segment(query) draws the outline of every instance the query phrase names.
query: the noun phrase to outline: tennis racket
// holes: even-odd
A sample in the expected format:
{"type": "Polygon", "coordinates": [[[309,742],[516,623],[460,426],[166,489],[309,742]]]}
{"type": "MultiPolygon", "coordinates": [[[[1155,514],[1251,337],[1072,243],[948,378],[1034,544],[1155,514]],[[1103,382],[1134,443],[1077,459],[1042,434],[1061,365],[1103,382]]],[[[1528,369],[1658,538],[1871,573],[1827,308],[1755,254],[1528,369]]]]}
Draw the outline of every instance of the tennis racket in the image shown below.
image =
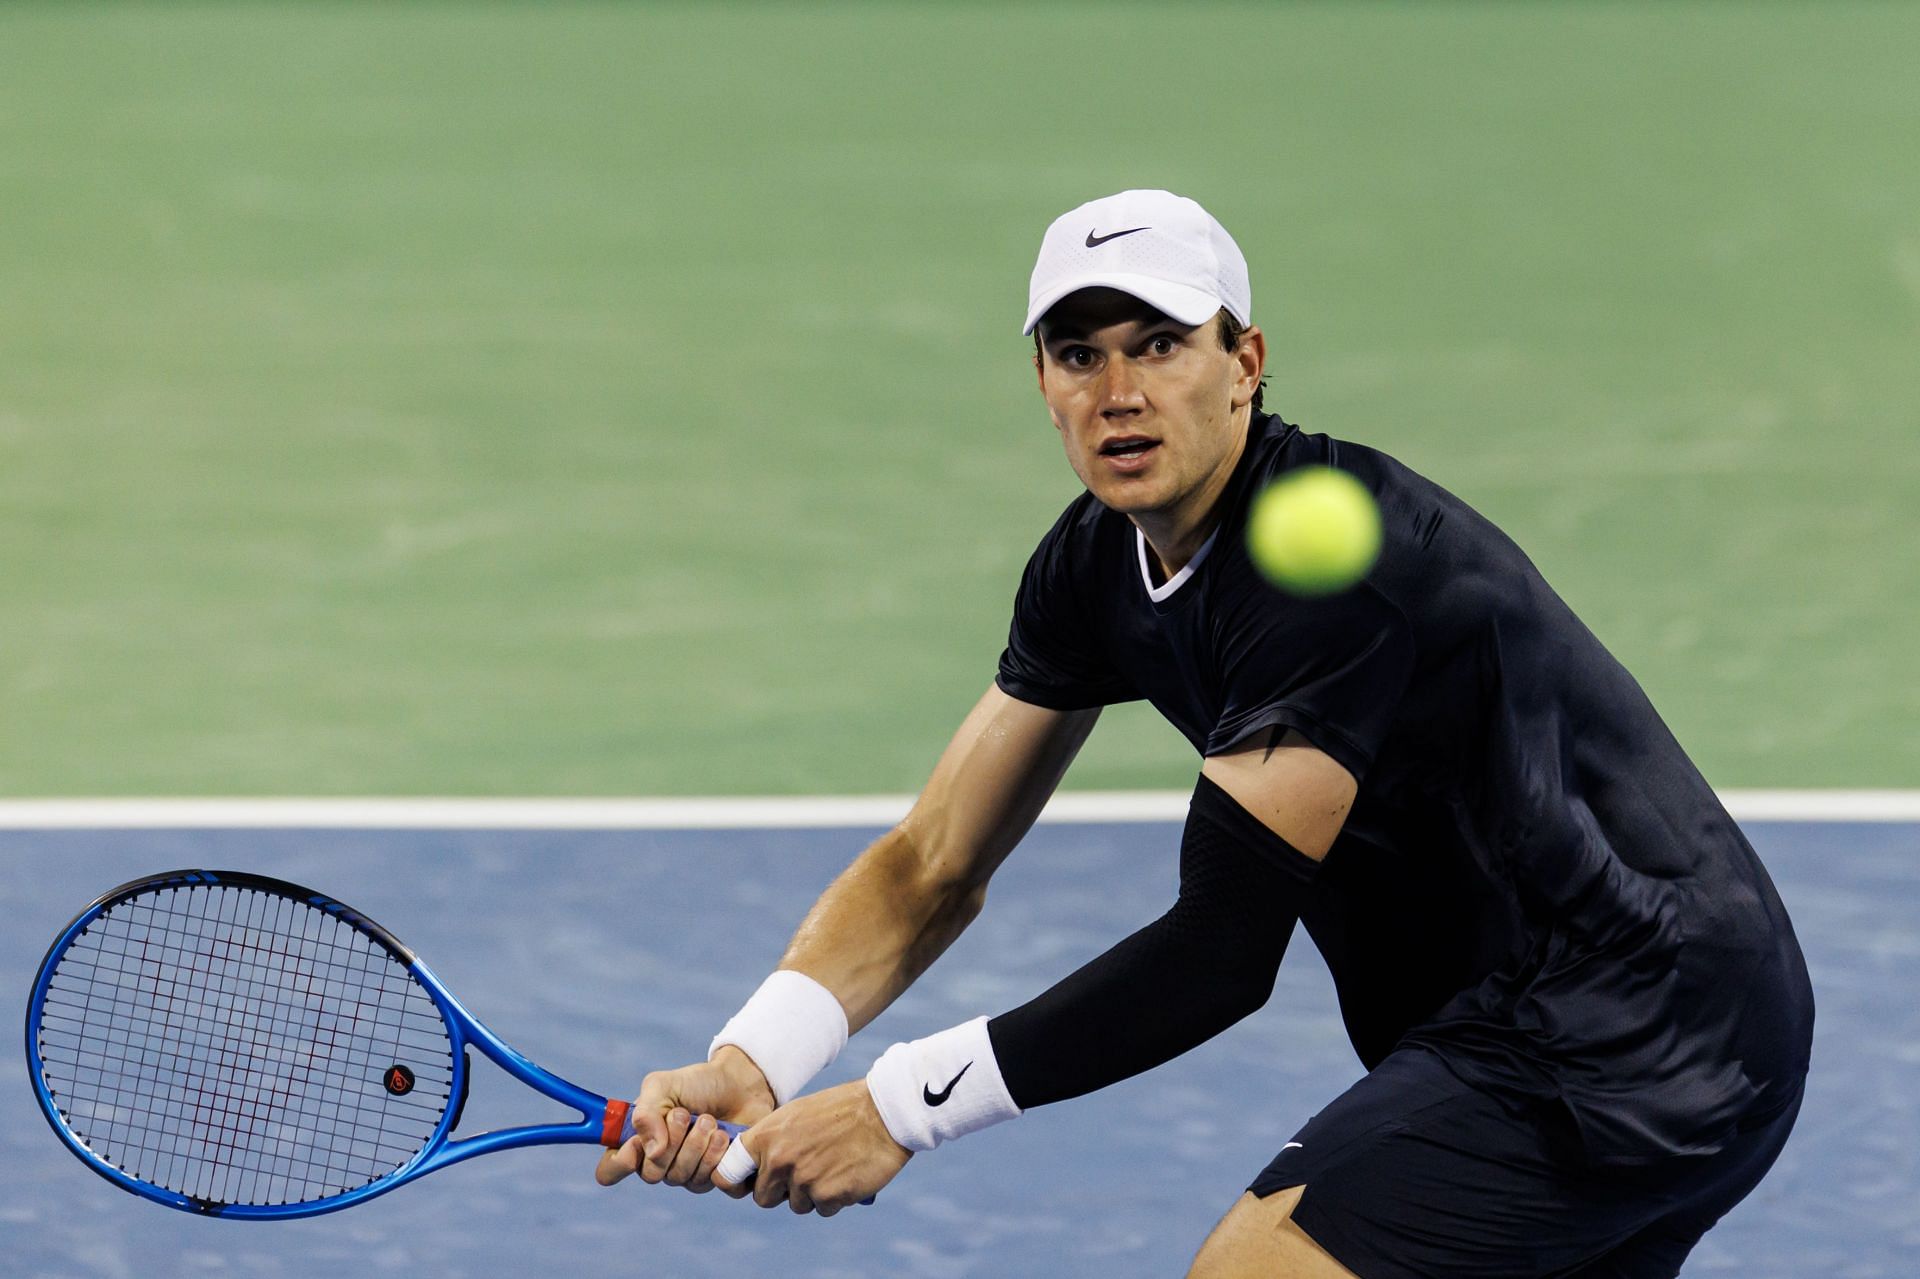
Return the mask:
{"type": "Polygon", "coordinates": [[[618,1147],[632,1134],[629,1103],[592,1094],[540,1068],[477,1021],[415,955],[385,929],[336,900],[283,881],[241,872],[185,870],[132,881],[95,900],[54,941],[35,978],[26,1023],[26,1049],[39,1106],[60,1138],[89,1168],[127,1191],[186,1212],[249,1219],[289,1219],[344,1209],[472,1156],[534,1144],[587,1143],[618,1147]],[[580,1112],[578,1122],[515,1127],[454,1139],[469,1081],[469,1047],[533,1089],[580,1112]]]}

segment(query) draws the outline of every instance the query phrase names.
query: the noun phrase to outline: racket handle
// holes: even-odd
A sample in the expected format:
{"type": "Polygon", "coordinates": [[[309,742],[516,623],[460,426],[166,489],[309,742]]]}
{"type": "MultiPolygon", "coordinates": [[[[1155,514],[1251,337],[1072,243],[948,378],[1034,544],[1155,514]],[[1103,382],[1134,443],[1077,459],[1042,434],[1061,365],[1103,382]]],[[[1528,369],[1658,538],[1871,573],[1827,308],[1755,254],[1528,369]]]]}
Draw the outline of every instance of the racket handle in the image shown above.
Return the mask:
{"type": "MultiPolygon", "coordinates": [[[[750,1152],[739,1141],[731,1141],[715,1171],[735,1184],[750,1185],[758,1167],[750,1152]]],[[[630,1103],[612,1100],[608,1105],[602,1143],[616,1149],[633,1136],[630,1103]]],[[[716,1126],[731,1138],[736,1138],[747,1130],[747,1126],[715,1118],[716,1126]]],[[[860,1201],[861,1205],[873,1205],[876,1197],[870,1196],[860,1201]]]]}
{"type": "MultiPolygon", "coordinates": [[[[634,1134],[631,1103],[618,1100],[609,1100],[604,1113],[601,1139],[601,1144],[611,1149],[617,1149],[625,1144],[634,1134]]],[[[746,1126],[715,1118],[716,1125],[731,1137],[735,1137],[746,1130],[746,1126]]]]}

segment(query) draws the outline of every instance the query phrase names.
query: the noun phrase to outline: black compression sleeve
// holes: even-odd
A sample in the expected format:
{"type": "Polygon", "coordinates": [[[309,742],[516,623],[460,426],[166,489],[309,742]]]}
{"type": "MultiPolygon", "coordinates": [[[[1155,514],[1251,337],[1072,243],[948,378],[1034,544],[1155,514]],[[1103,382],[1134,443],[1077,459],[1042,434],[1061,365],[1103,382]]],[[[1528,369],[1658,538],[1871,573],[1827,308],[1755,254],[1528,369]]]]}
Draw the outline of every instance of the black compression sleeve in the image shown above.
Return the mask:
{"type": "Polygon", "coordinates": [[[1203,775],[1198,781],[1182,839],[1179,895],[1171,910],[1033,1000],[988,1022],[993,1051],[1013,1101],[1023,1109],[1081,1095],[1162,1064],[1212,1037],[1265,1004],[1318,863],[1293,848],[1203,775]]]}

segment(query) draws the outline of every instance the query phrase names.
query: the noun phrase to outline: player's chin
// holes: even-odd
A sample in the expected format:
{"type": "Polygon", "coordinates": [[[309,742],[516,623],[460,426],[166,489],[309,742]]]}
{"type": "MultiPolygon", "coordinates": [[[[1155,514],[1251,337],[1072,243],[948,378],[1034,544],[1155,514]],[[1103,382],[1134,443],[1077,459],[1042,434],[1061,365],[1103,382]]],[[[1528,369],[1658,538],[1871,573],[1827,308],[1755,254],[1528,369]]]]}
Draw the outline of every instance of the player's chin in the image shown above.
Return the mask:
{"type": "Polygon", "coordinates": [[[1088,485],[1094,497],[1110,510],[1123,515],[1139,515],[1159,510],[1168,505],[1163,485],[1153,477],[1129,475],[1104,477],[1099,482],[1088,485]]]}

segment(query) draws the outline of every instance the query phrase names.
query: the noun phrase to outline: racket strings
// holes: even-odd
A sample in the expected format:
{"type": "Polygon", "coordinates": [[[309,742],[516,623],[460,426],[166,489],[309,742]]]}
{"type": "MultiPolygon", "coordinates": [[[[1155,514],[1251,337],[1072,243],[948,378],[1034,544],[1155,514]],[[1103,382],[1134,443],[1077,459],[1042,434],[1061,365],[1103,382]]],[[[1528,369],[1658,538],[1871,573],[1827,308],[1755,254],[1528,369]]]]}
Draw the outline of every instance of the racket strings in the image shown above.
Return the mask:
{"type": "Polygon", "coordinates": [[[139,1179],[212,1204],[280,1204],[323,1199],[374,1181],[408,1162],[432,1137],[451,1099],[452,1045],[437,1006],[404,965],[375,940],[323,909],[292,898],[243,886],[198,885],[153,891],[114,905],[70,945],[51,978],[42,1016],[41,1047],[45,1077],[70,1129],[94,1152],[139,1179]],[[403,1092],[389,1089],[389,1073],[398,1065],[411,1074],[403,1092]]]}

